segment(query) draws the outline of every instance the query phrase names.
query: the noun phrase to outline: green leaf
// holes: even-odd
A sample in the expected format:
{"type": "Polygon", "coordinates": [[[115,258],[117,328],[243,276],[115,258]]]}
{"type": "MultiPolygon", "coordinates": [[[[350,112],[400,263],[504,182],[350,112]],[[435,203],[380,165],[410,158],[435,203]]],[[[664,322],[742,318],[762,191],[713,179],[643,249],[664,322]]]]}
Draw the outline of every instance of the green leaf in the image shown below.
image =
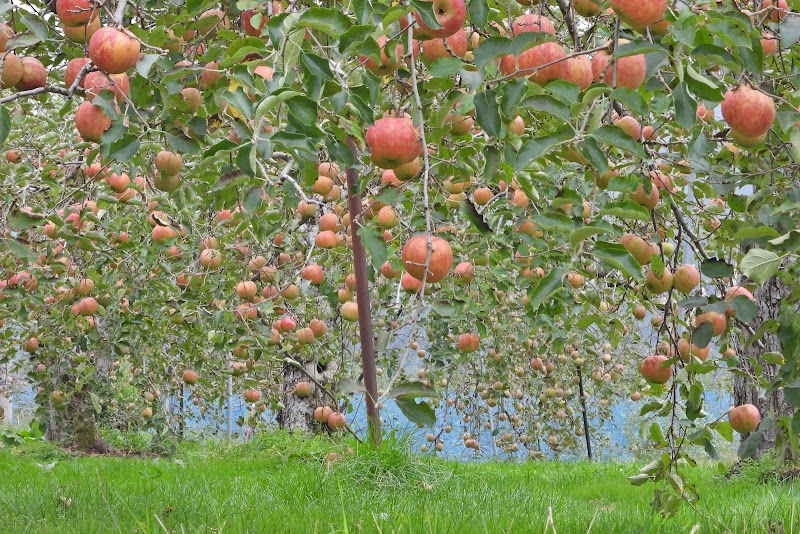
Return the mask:
{"type": "Polygon", "coordinates": [[[4,143],[8,137],[10,133],[11,129],[11,122],[10,115],[5,107],[6,106],[0,106],[0,145],[4,143]]]}
{"type": "Polygon", "coordinates": [[[528,293],[531,303],[530,302],[531,309],[536,310],[542,304],[555,292],[563,286],[563,276],[567,269],[559,267],[554,269],[546,276],[528,293]]]}
{"type": "Polygon", "coordinates": [[[364,384],[354,379],[349,377],[345,377],[338,381],[335,386],[335,392],[345,395],[349,395],[355,393],[366,393],[366,388],[364,384]]]}
{"type": "Polygon", "coordinates": [[[43,42],[48,40],[48,26],[41,20],[32,13],[25,13],[23,10],[21,18],[25,25],[38,40],[43,42]]]}
{"type": "Polygon", "coordinates": [[[351,19],[340,10],[331,8],[312,7],[303,12],[295,25],[296,28],[311,28],[332,37],[337,37],[345,33],[352,25],[351,19]]]}
{"type": "Polygon", "coordinates": [[[433,62],[428,71],[428,74],[433,78],[447,78],[459,72],[465,65],[461,59],[453,57],[449,57],[447,58],[440,58],[433,62]]]}
{"type": "Polygon", "coordinates": [[[105,157],[109,159],[124,163],[128,162],[133,156],[137,154],[140,146],[140,140],[134,135],[128,134],[113,143],[107,148],[104,146],[105,157]]]}
{"type": "Polygon", "coordinates": [[[627,220],[637,220],[647,222],[651,221],[651,214],[644,206],[629,200],[626,200],[609,203],[600,210],[601,215],[609,215],[621,218],[627,220]]]}
{"type": "Polygon", "coordinates": [[[594,235],[605,234],[611,233],[611,229],[593,226],[583,226],[572,231],[569,236],[569,241],[572,246],[577,246],[582,241],[594,235]]]}
{"type": "Polygon", "coordinates": [[[738,230],[734,236],[735,240],[739,241],[756,239],[768,237],[771,238],[776,238],[780,235],[778,231],[769,226],[760,226],[758,227],[748,227],[738,230]]]}
{"type": "Polygon", "coordinates": [[[358,229],[358,234],[366,250],[369,254],[371,262],[376,271],[380,269],[381,265],[387,260],[388,254],[386,244],[380,235],[373,229],[367,226],[363,226],[358,229]]]}
{"type": "Polygon", "coordinates": [[[686,129],[693,127],[697,121],[697,103],[688,92],[686,82],[679,82],[672,94],[675,107],[675,119],[679,126],[686,129]]]}
{"type": "Polygon", "coordinates": [[[398,407],[405,416],[412,422],[416,424],[421,424],[430,427],[434,426],[436,422],[436,416],[434,411],[427,403],[423,402],[417,403],[413,398],[397,398],[395,401],[398,407]]]}
{"type": "Polygon", "coordinates": [[[777,273],[780,267],[781,259],[776,253],[763,249],[754,248],[750,250],[740,262],[739,267],[743,274],[749,278],[760,284],[764,283],[777,273]]]}
{"type": "Polygon", "coordinates": [[[594,245],[594,253],[597,258],[612,267],[617,269],[624,275],[639,280],[645,279],[641,273],[641,266],[622,244],[599,241],[594,245]]]}
{"type": "Polygon", "coordinates": [[[755,453],[763,438],[763,433],[759,429],[749,435],[748,438],[742,442],[737,452],[738,456],[743,459],[749,458],[755,453]]]}
{"type": "Polygon", "coordinates": [[[198,142],[185,136],[182,134],[178,134],[166,133],[167,142],[171,148],[177,152],[192,155],[200,154],[200,147],[198,142]]]}
{"type": "Polygon", "coordinates": [[[609,145],[629,152],[642,159],[646,158],[642,145],[627,134],[621,128],[610,125],[605,125],[592,132],[591,137],[592,137],[609,145]]]}
{"type": "Polygon", "coordinates": [[[649,112],[649,108],[642,95],[637,91],[627,88],[617,88],[612,91],[609,98],[621,102],[632,113],[638,115],[645,115],[649,112]]]}
{"type": "Polygon", "coordinates": [[[475,94],[474,103],[476,110],[476,121],[487,134],[493,137],[500,136],[502,124],[497,101],[494,91],[490,89],[475,94]]]}
{"type": "Polygon", "coordinates": [[[441,395],[432,387],[424,385],[423,383],[414,381],[415,382],[400,382],[393,386],[391,390],[386,395],[387,398],[401,398],[405,399],[420,398],[440,398],[441,395]]]}
{"type": "Polygon", "coordinates": [[[691,342],[701,349],[708,346],[713,336],[713,324],[709,321],[705,321],[691,332],[691,342]]]}
{"type": "Polygon", "coordinates": [[[732,266],[723,260],[715,258],[710,258],[702,262],[700,270],[702,274],[710,278],[725,278],[733,276],[734,271],[732,266]]]}
{"type": "Polygon", "coordinates": [[[551,96],[547,95],[535,95],[525,99],[520,106],[525,109],[531,109],[537,112],[543,112],[566,121],[570,120],[571,116],[570,107],[551,96]]]}
{"type": "Polygon", "coordinates": [[[44,215],[32,216],[24,212],[18,211],[8,217],[8,223],[11,228],[18,231],[23,231],[33,227],[38,226],[44,223],[44,215]]]}
{"type": "Polygon", "coordinates": [[[5,248],[18,258],[28,260],[37,259],[38,254],[14,239],[2,239],[3,246],[1,248],[5,248]]]}
{"type": "Polygon", "coordinates": [[[477,28],[481,28],[485,27],[488,21],[489,13],[489,9],[488,0],[469,0],[468,11],[469,15],[469,19],[473,27],[477,28]]]}
{"type": "Polygon", "coordinates": [[[556,131],[544,136],[533,139],[525,143],[519,150],[514,166],[515,170],[520,171],[526,168],[528,164],[542,156],[555,146],[574,137],[575,133],[570,124],[564,124],[556,131]]]}
{"type": "Polygon", "coordinates": [[[135,66],[137,73],[144,78],[147,78],[152,67],[155,63],[161,56],[158,54],[143,54],[135,66]]]}
{"type": "Polygon", "coordinates": [[[787,49],[793,46],[800,38],[800,17],[794,16],[788,16],[780,23],[780,36],[781,42],[780,47],[783,49],[787,49]]]}
{"type": "Polygon", "coordinates": [[[635,55],[657,53],[665,55],[668,55],[668,51],[660,45],[646,41],[631,41],[617,47],[614,52],[614,56],[617,58],[622,58],[635,55]]]}
{"type": "Polygon", "coordinates": [[[491,37],[480,43],[475,52],[475,64],[478,68],[482,68],[498,57],[510,53],[511,43],[509,39],[502,37],[491,37]]]}
{"type": "Polygon", "coordinates": [[[409,4],[415,8],[417,14],[428,27],[434,30],[442,28],[435,16],[433,8],[434,8],[433,2],[427,2],[423,0],[410,0],[409,4]]]}
{"type": "Polygon", "coordinates": [[[333,73],[330,68],[329,61],[317,55],[310,53],[303,53],[300,58],[301,66],[311,77],[316,77],[321,78],[327,81],[334,81],[335,79],[333,73]]]}

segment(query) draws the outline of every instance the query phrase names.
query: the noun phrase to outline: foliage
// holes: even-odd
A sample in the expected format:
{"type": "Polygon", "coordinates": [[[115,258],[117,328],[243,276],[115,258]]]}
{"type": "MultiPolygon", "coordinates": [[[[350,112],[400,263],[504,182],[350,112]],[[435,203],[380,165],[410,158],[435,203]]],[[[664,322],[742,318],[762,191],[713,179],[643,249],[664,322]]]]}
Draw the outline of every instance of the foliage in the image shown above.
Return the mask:
{"type": "MultiPolygon", "coordinates": [[[[660,22],[635,30],[613,13],[581,18],[566,0],[529,6],[503,0],[470,0],[468,51],[432,60],[405,22],[412,12],[437,27],[428,3],[342,2],[235,2],[189,1],[184,5],[118,1],[99,10],[104,26],[126,26],[143,49],[127,76],[129,93],[80,87],[94,67],[82,68],[72,85],[61,81],[68,60],[86,55],[84,46],[65,39],[59,18],[43,3],[0,5],[14,35],[6,49],[41,61],[48,73],[44,87],[0,96],[0,136],[8,147],[3,171],[0,312],[3,360],[24,349],[27,378],[37,386],[38,420],[77,442],[97,416],[102,425],[180,435],[193,406],[202,414],[226,403],[228,384],[238,393],[257,389],[263,395],[245,424],[255,425],[261,413],[279,414],[296,400],[289,370],[311,363],[311,380],[330,368],[336,379],[319,382],[315,401],[353,414],[355,394],[362,391],[356,324],[348,321],[354,288],[350,250],[353,227],[368,250],[371,314],[376,329],[381,404],[393,402],[414,422],[432,427],[431,451],[436,451],[444,432],[459,432],[468,448],[480,454],[476,436],[488,429],[500,453],[540,456],[583,450],[584,421],[609,418],[611,405],[628,397],[643,398],[640,415],[653,418],[647,432],[658,457],[631,480],[658,483],[655,506],[668,515],[699,496],[688,469],[698,462],[686,446],[700,446],[715,458],[714,435],[734,440],[724,414],[705,414],[702,375],[729,371],[766,395],[782,388],[792,409],[800,407],[796,289],[773,320],[753,329],[759,307],[744,294],[725,294],[735,285],[753,291],[776,275],[790,285],[797,279],[799,98],[793,83],[799,17],[768,5],[747,16],[740,2],[673,3],[660,22]],[[422,141],[418,176],[403,182],[372,163],[366,132],[381,116],[395,117],[408,112],[422,141]],[[394,276],[415,264],[401,259],[404,244],[417,233],[444,237],[460,265],[439,283],[426,283],[434,264],[430,248],[416,290],[394,276]],[[736,120],[712,110],[738,86],[777,107],[764,138],[743,137],[731,128],[762,115],[754,111],[736,120]],[[94,91],[93,108],[111,123],[94,143],[71,129],[78,107],[94,91]],[[566,62],[592,54],[595,60],[611,53],[611,80],[601,67],[592,84],[567,80],[566,62]],[[664,353],[674,368],[665,385],[647,384],[637,371],[643,356],[664,353]],[[758,347],[767,331],[777,333],[785,349],[744,365],[731,340],[758,347]],[[523,14],[546,16],[556,23],[552,32],[509,32],[506,24],[523,14]],[[545,79],[544,63],[524,71],[521,58],[556,45],[555,80],[545,79]],[[693,263],[704,277],[683,295],[667,274],[693,263]],[[182,156],[183,168],[174,176],[156,157],[166,151],[182,156]],[[680,357],[681,340],[699,352],[714,344],[714,357],[680,357]],[[643,66],[643,82],[626,83],[626,59],[643,66]],[[362,213],[351,213],[346,197],[362,194],[362,213]],[[459,345],[464,334],[478,335],[477,351],[459,345]],[[314,319],[324,322],[328,332],[307,336],[314,319]],[[343,169],[354,169],[358,180],[347,190],[343,169]],[[644,249],[626,246],[629,233],[641,237],[644,249]],[[316,265],[325,275],[318,284],[309,273],[316,265]],[[631,120],[643,128],[630,135],[631,120]]],[[[746,457],[766,430],[778,428],[777,449],[798,451],[800,412],[762,414],[762,426],[739,451],[746,457]]]]}

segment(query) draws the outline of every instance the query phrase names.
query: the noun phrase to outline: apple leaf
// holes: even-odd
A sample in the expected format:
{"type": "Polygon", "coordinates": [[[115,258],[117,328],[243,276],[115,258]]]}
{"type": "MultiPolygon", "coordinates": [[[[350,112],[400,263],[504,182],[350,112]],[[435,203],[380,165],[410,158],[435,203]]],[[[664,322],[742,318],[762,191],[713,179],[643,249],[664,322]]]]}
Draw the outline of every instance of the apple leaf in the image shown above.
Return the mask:
{"type": "Polygon", "coordinates": [[[691,336],[691,342],[698,347],[702,349],[708,346],[713,336],[713,324],[709,321],[705,321],[692,331],[691,336]]]}
{"type": "Polygon", "coordinates": [[[672,94],[675,107],[675,119],[679,126],[683,128],[688,129],[694,126],[697,120],[697,103],[688,92],[686,82],[679,82],[672,94]]]}
{"type": "Polygon", "coordinates": [[[566,268],[560,267],[553,270],[539,282],[533,290],[529,291],[530,305],[533,310],[535,310],[546,301],[548,297],[563,286],[563,278],[566,268]]]}
{"type": "Polygon", "coordinates": [[[740,262],[739,267],[743,274],[759,284],[763,284],[773,276],[778,270],[780,266],[782,258],[775,253],[764,249],[755,248],[750,250],[740,262]]]}
{"type": "Polygon", "coordinates": [[[763,438],[763,433],[759,430],[754,431],[749,437],[742,442],[737,452],[738,456],[743,459],[749,458],[755,453],[763,438]]]}
{"type": "Polygon", "coordinates": [[[598,241],[594,247],[594,253],[597,258],[612,267],[617,269],[626,276],[639,280],[643,280],[643,276],[641,273],[641,266],[625,247],[620,244],[603,241],[598,241]]]}
{"type": "Polygon", "coordinates": [[[7,110],[4,106],[0,106],[0,144],[3,144],[7,139],[11,129],[11,122],[10,115],[7,110]]]}
{"type": "Polygon", "coordinates": [[[476,110],[476,120],[481,127],[485,130],[487,134],[493,137],[500,136],[502,124],[498,105],[494,91],[489,89],[478,93],[474,99],[474,103],[476,110]]]}
{"type": "Polygon", "coordinates": [[[295,27],[300,28],[311,28],[332,37],[337,37],[345,33],[352,25],[351,19],[340,10],[331,8],[312,7],[303,12],[296,24],[295,27]]]}
{"type": "Polygon", "coordinates": [[[488,22],[489,10],[488,0],[470,0],[468,7],[469,18],[474,28],[484,28],[488,22]]]}
{"type": "Polygon", "coordinates": [[[502,37],[491,37],[480,43],[475,52],[474,56],[475,60],[475,64],[478,68],[482,68],[499,56],[510,53],[511,43],[509,39],[502,37]]]}
{"type": "Polygon", "coordinates": [[[607,234],[612,232],[608,228],[604,228],[593,226],[583,226],[572,231],[569,236],[569,241],[572,246],[576,246],[584,240],[592,236],[602,234],[607,234]]]}
{"type": "Polygon", "coordinates": [[[702,262],[700,269],[702,274],[710,278],[723,278],[732,276],[734,271],[732,266],[723,260],[715,258],[710,258],[702,262]]]}
{"type": "Polygon", "coordinates": [[[422,382],[401,382],[392,387],[392,389],[387,393],[386,397],[395,399],[399,398],[403,399],[422,398],[440,398],[441,396],[433,387],[424,385],[422,382]]]}
{"type": "Polygon", "coordinates": [[[396,404],[403,414],[412,422],[416,424],[422,424],[431,427],[436,423],[436,415],[432,408],[425,402],[418,403],[411,398],[404,397],[395,399],[396,404]]]}
{"type": "Polygon", "coordinates": [[[434,11],[434,6],[433,2],[428,2],[421,0],[410,0],[410,5],[414,7],[416,11],[416,13],[425,25],[434,30],[442,28],[435,16],[434,11]]]}

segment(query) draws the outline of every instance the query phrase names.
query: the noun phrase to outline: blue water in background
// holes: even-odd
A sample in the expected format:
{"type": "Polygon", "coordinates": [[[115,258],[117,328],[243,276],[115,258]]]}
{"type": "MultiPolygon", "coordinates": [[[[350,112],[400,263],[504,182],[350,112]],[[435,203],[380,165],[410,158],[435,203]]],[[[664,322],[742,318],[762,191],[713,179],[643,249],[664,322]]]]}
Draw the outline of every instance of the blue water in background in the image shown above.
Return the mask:
{"type": "MultiPolygon", "coordinates": [[[[593,439],[593,453],[599,458],[624,460],[632,458],[631,447],[627,439],[637,437],[630,431],[645,419],[638,414],[643,403],[624,399],[611,407],[612,417],[601,421],[590,419],[590,425],[595,429],[592,438],[602,435],[610,442],[602,449],[593,439]]],[[[452,433],[442,433],[440,439],[445,445],[444,451],[437,454],[447,458],[468,460],[493,458],[493,451],[491,430],[473,436],[481,445],[480,452],[464,449],[462,435],[465,429],[454,423],[452,433]]],[[[191,403],[186,404],[186,426],[190,436],[226,436],[227,427],[225,407],[204,415],[191,403]]],[[[421,445],[427,444],[426,435],[432,431],[428,428],[420,429],[406,418],[392,401],[387,401],[381,411],[385,434],[394,430],[399,436],[410,437],[413,450],[419,450],[421,445]]],[[[705,410],[713,420],[726,410],[732,403],[730,392],[707,390],[705,394],[705,410]]],[[[244,441],[246,428],[235,423],[248,415],[249,407],[241,396],[233,397],[232,440],[244,441]]],[[[350,425],[362,439],[366,434],[366,415],[363,400],[360,396],[355,396],[352,403],[354,410],[347,415],[350,425]]],[[[31,414],[35,409],[33,392],[28,390],[12,398],[15,411],[15,423],[22,424],[27,422],[16,419],[22,414],[31,414]]],[[[261,414],[260,420],[263,424],[254,432],[262,432],[274,427],[274,417],[268,411],[261,414]]],[[[558,456],[563,459],[585,459],[584,437],[581,437],[581,447],[573,453],[558,456]]],[[[525,458],[527,452],[523,448],[514,458],[525,458]]],[[[542,451],[545,456],[554,456],[545,446],[542,451]]],[[[498,457],[509,457],[499,453],[498,457]]]]}

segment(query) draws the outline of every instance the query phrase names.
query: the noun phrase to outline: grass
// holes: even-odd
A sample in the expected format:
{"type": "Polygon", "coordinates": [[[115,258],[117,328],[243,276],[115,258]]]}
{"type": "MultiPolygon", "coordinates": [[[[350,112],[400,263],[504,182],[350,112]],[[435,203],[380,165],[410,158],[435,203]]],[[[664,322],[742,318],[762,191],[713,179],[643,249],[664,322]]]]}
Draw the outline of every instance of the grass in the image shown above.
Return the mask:
{"type": "Polygon", "coordinates": [[[316,533],[403,532],[457,533],[594,532],[598,533],[675,532],[771,532],[800,533],[800,484],[763,479],[761,467],[752,466],[730,481],[717,476],[712,465],[697,469],[697,479],[702,495],[696,512],[685,505],[675,517],[664,519],[649,510],[653,486],[632,487],[625,478],[637,471],[631,464],[530,462],[518,464],[488,462],[459,463],[408,454],[402,443],[389,443],[379,451],[352,443],[336,443],[322,437],[301,439],[282,433],[265,434],[246,445],[221,442],[183,443],[171,457],[151,458],[76,457],[42,442],[0,450],[0,532],[26,533],[162,532],[191,533],[247,532],[316,533]]]}

